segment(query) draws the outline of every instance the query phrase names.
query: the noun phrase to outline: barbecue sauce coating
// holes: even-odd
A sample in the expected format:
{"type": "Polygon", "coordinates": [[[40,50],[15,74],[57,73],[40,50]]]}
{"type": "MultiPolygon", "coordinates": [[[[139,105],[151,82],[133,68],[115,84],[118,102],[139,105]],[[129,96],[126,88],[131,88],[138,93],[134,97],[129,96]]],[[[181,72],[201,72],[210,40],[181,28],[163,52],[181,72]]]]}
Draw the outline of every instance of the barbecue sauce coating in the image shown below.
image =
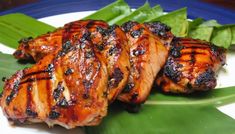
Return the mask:
{"type": "Polygon", "coordinates": [[[155,28],[150,28],[151,23],[141,24],[140,24],[136,22],[128,22],[122,25],[123,32],[124,30],[129,41],[130,51],[130,64],[131,64],[129,80],[122,93],[122,94],[119,95],[118,99],[121,101],[131,104],[139,104],[144,102],[149,94],[152,87],[152,85],[156,76],[160,69],[165,63],[167,54],[168,54],[167,48],[165,46],[162,39],[160,38],[152,31],[155,28]]]}
{"type": "MultiPolygon", "coordinates": [[[[108,98],[102,94],[107,91],[108,79],[107,74],[108,76],[106,64],[100,56],[96,54],[90,36],[91,35],[89,31],[86,27],[81,27],[80,22],[73,22],[73,23],[65,25],[64,29],[62,33],[60,49],[56,50],[45,56],[34,65],[32,67],[19,71],[6,81],[1,102],[1,106],[5,114],[11,121],[18,122],[23,122],[27,121],[36,122],[45,122],[50,126],[57,124],[69,128],[73,128],[77,126],[90,126],[99,124],[101,120],[107,113],[108,98]]],[[[33,42],[36,40],[30,40],[33,42]]]]}
{"type": "Polygon", "coordinates": [[[219,68],[225,64],[225,49],[216,46],[208,42],[195,39],[185,38],[174,38],[171,44],[170,52],[166,63],[159,74],[156,80],[157,85],[161,87],[163,91],[167,92],[180,93],[190,93],[196,91],[204,91],[209,90],[215,88],[216,84],[216,74],[219,68]]]}

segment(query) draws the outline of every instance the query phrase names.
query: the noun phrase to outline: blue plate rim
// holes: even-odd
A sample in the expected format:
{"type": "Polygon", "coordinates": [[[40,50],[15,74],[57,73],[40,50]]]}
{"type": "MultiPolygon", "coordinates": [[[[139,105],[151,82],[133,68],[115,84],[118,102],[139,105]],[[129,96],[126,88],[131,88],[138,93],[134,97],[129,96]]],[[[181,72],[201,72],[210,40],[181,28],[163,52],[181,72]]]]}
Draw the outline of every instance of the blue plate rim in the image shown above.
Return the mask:
{"type": "MultiPolygon", "coordinates": [[[[8,10],[6,11],[0,12],[0,15],[3,15],[11,13],[23,13],[38,19],[39,18],[41,18],[55,15],[74,12],[85,11],[96,10],[101,8],[115,1],[116,0],[61,0],[42,0],[37,2],[29,4],[8,10]]],[[[219,23],[224,24],[231,24],[235,23],[235,11],[234,11],[213,5],[195,0],[166,0],[148,0],[148,1],[152,7],[153,6],[157,4],[160,4],[166,12],[168,12],[179,9],[185,7],[187,7],[188,11],[188,17],[192,19],[194,19],[198,17],[206,19],[206,20],[213,19],[217,20],[219,23]]],[[[137,8],[145,3],[145,0],[125,0],[131,7],[132,8],[137,8]]]]}

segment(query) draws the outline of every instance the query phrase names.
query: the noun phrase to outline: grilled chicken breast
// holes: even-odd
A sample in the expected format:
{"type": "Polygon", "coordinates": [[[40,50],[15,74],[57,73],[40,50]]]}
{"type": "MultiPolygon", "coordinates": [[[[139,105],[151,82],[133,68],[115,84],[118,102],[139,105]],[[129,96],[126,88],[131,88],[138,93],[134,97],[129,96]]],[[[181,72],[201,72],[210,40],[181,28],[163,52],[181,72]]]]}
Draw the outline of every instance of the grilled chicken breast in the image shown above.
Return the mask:
{"type": "Polygon", "coordinates": [[[39,61],[33,67],[19,71],[6,81],[1,102],[1,106],[6,116],[11,120],[17,122],[17,121],[22,122],[28,121],[33,122],[45,122],[50,126],[57,124],[67,128],[73,128],[77,126],[84,126],[97,125],[106,114],[107,112],[108,99],[106,94],[108,81],[106,65],[100,57],[94,51],[92,43],[87,38],[86,34],[88,31],[77,33],[77,37],[81,36],[81,38],[77,38],[74,35],[63,37],[62,49],[56,53],[52,53],[44,57],[39,61]]]}
{"type": "Polygon", "coordinates": [[[36,39],[30,38],[22,39],[19,46],[14,55],[17,59],[33,60],[37,63],[30,68],[18,71],[10,78],[6,81],[0,104],[6,116],[14,122],[45,122],[50,126],[57,124],[69,128],[73,128],[77,126],[85,126],[98,125],[102,119],[107,113],[107,106],[117,98],[121,101],[130,105],[143,103],[147,98],[153,85],[154,81],[166,92],[183,93],[190,93],[197,90],[207,90],[215,87],[216,83],[216,73],[221,66],[225,64],[225,50],[215,46],[207,42],[188,38],[175,38],[171,32],[169,27],[159,22],[155,22],[140,24],[136,22],[127,22],[120,27],[116,25],[110,26],[105,21],[89,20],[81,20],[65,24],[65,26],[54,31],[37,37],[36,39]]]}
{"type": "Polygon", "coordinates": [[[159,74],[156,80],[157,85],[161,87],[162,90],[166,92],[181,93],[189,93],[200,90],[206,90],[213,89],[216,85],[216,74],[219,68],[225,64],[225,50],[214,45],[208,42],[194,39],[186,38],[174,38],[166,64],[165,65],[159,74]]]}
{"type": "Polygon", "coordinates": [[[117,96],[122,90],[127,83],[129,75],[130,64],[129,59],[129,47],[127,44],[128,41],[124,33],[119,26],[115,25],[110,27],[106,22],[97,20],[81,20],[65,24],[64,27],[59,29],[54,32],[45,34],[34,39],[30,38],[21,40],[18,48],[13,55],[18,59],[28,59],[33,58],[37,62],[43,57],[51,53],[55,53],[62,49],[62,41],[72,37],[81,38],[77,35],[83,35],[88,37],[91,41],[95,52],[102,56],[102,60],[106,63],[108,71],[108,76],[109,80],[108,85],[108,98],[110,103],[115,100],[117,96]],[[84,33],[84,29],[86,29],[90,32],[84,33]],[[77,34],[82,32],[85,34],[77,34]]]}
{"type": "Polygon", "coordinates": [[[123,92],[119,95],[118,99],[124,102],[132,104],[139,104],[144,102],[149,94],[156,76],[159,71],[164,64],[165,63],[168,52],[166,48],[159,38],[152,33],[144,24],[139,24],[135,22],[128,22],[124,24],[123,24],[122,28],[126,33],[127,38],[129,39],[130,53],[130,60],[131,66],[129,80],[127,85],[123,92]]]}

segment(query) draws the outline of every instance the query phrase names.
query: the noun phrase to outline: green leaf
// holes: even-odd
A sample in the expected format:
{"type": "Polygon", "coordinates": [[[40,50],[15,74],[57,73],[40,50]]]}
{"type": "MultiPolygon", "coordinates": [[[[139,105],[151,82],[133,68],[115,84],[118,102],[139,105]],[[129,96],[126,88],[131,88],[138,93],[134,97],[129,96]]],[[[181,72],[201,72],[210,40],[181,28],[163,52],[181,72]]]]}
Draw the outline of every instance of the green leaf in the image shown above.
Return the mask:
{"type": "MultiPolygon", "coordinates": [[[[219,26],[221,25],[219,24],[218,24],[216,20],[208,20],[210,21],[206,21],[196,26],[196,24],[194,23],[198,23],[200,22],[194,22],[194,21],[192,22],[194,26],[193,28],[189,28],[188,37],[194,38],[195,39],[199,39],[209,41],[211,40],[212,32],[213,34],[214,27],[219,26]]],[[[195,21],[197,21],[196,19],[195,21]]]]}
{"type": "Polygon", "coordinates": [[[235,45],[235,26],[231,26],[232,38],[231,44],[234,45],[235,45]]]}
{"type": "Polygon", "coordinates": [[[205,19],[199,18],[194,19],[196,20],[188,21],[189,26],[188,24],[188,31],[191,31],[195,29],[201,24],[205,21],[203,20],[205,19]]]}
{"type": "Polygon", "coordinates": [[[146,22],[148,22],[154,18],[159,17],[163,15],[163,10],[161,6],[159,5],[157,5],[153,7],[152,10],[151,9],[149,13],[146,14],[148,14],[148,18],[145,20],[141,21],[141,23],[148,21],[146,22]]]}
{"type": "Polygon", "coordinates": [[[84,19],[84,20],[88,19],[99,20],[103,20],[107,22],[112,23],[113,20],[114,22],[114,19],[118,19],[117,20],[126,16],[131,13],[131,10],[128,4],[123,0],[117,0],[117,1],[110,4],[100,9],[94,13],[82,19],[84,19]]]}
{"type": "Polygon", "coordinates": [[[1,26],[0,33],[0,43],[6,44],[8,46],[12,48],[16,48],[18,45],[18,40],[20,40],[22,38],[32,36],[30,37],[35,37],[41,34],[43,34],[49,31],[53,31],[55,28],[51,26],[41,22],[29,16],[23,14],[17,13],[13,14],[7,14],[9,15],[0,16],[0,28],[1,26]]]}
{"type": "Polygon", "coordinates": [[[213,31],[212,37],[211,38],[211,42],[218,46],[225,47],[223,48],[227,48],[231,45],[232,39],[232,32],[230,28],[231,27],[224,26],[220,26],[222,27],[215,27],[213,31]]]}
{"type": "Polygon", "coordinates": [[[189,31],[188,36],[189,37],[196,39],[202,39],[200,40],[210,41],[211,36],[214,28],[212,27],[199,27],[191,31],[189,31]]]}
{"type": "Polygon", "coordinates": [[[172,31],[174,35],[181,37],[185,37],[187,34],[188,23],[187,18],[187,10],[186,8],[182,8],[182,9],[177,10],[169,13],[165,15],[160,16],[150,20],[151,21],[159,21],[166,24],[172,28],[172,31]]]}
{"type": "Polygon", "coordinates": [[[137,9],[129,15],[122,19],[116,22],[113,23],[118,24],[120,25],[128,21],[136,21],[142,23],[147,21],[155,17],[160,16],[163,14],[163,10],[160,5],[157,5],[152,8],[150,6],[148,2],[145,3],[145,4],[137,9]]]}
{"type": "Polygon", "coordinates": [[[222,26],[215,20],[209,20],[203,23],[202,24],[201,26],[204,27],[202,26],[207,27],[211,27],[222,26]]]}
{"type": "MultiPolygon", "coordinates": [[[[33,64],[26,63],[28,64],[19,63],[13,56],[8,54],[4,54],[0,52],[0,79],[2,79],[4,77],[8,78],[12,75],[18,70],[25,69],[23,68],[28,67],[32,65],[33,64]]],[[[0,81],[0,94],[2,91],[4,82],[2,81],[0,81]]]]}
{"type": "Polygon", "coordinates": [[[129,113],[122,109],[120,105],[116,104],[110,108],[108,116],[104,119],[100,125],[95,127],[87,127],[86,129],[88,134],[110,134],[123,133],[127,134],[158,133],[180,134],[189,133],[195,134],[212,133],[219,134],[224,133],[224,130],[226,130],[226,134],[234,134],[235,130],[235,120],[222,113],[214,107],[218,105],[223,105],[228,103],[235,102],[235,87],[231,87],[229,88],[219,89],[208,92],[186,96],[181,96],[175,95],[175,96],[160,94],[152,94],[146,103],[142,107],[139,113],[133,114],[129,113]]]}
{"type": "Polygon", "coordinates": [[[143,18],[147,17],[147,14],[141,13],[143,12],[147,12],[151,10],[151,8],[148,2],[145,3],[145,4],[137,9],[127,16],[115,22],[113,22],[113,23],[121,25],[122,24],[130,20],[135,21],[136,21],[142,17],[143,18]]]}

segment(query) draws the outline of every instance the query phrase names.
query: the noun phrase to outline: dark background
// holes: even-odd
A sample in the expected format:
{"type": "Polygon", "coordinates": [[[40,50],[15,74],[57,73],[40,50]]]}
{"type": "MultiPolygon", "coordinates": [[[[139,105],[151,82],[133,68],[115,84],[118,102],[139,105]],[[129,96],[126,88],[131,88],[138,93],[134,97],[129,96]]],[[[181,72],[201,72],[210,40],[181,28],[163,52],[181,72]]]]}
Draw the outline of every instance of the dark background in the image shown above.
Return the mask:
{"type": "MultiPolygon", "coordinates": [[[[26,4],[36,2],[40,0],[0,0],[0,12],[6,10],[16,7],[26,4]]],[[[235,11],[235,0],[197,0],[199,1],[207,3],[212,4],[219,6],[224,7],[228,9],[233,10],[235,11]]]]}

